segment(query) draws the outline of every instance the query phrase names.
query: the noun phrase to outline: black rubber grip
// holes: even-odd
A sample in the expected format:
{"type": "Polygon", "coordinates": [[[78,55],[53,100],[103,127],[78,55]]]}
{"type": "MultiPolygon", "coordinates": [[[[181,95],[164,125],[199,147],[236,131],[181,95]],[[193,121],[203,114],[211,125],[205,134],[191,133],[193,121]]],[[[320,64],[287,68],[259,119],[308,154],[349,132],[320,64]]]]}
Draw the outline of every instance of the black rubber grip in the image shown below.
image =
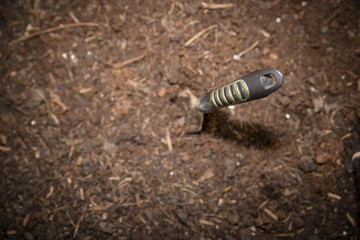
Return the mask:
{"type": "Polygon", "coordinates": [[[225,107],[250,101],[258,99],[265,97],[274,92],[280,88],[283,82],[284,78],[282,73],[276,69],[272,68],[268,68],[263,70],[257,70],[245,76],[222,87],[205,94],[199,98],[196,105],[196,109],[202,112],[208,113],[209,112],[213,112],[225,107]]]}

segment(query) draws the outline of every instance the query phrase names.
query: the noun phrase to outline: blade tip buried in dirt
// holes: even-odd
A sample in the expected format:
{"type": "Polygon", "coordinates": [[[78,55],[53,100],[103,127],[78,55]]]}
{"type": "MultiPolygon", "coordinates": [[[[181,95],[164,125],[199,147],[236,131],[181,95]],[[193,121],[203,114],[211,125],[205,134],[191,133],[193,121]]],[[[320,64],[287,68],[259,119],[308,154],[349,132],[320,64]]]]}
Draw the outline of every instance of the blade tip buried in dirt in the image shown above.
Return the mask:
{"type": "Polygon", "coordinates": [[[202,112],[198,111],[195,109],[194,109],[189,112],[187,117],[186,120],[186,130],[185,128],[186,133],[196,133],[201,132],[204,118],[204,114],[202,112]]]}

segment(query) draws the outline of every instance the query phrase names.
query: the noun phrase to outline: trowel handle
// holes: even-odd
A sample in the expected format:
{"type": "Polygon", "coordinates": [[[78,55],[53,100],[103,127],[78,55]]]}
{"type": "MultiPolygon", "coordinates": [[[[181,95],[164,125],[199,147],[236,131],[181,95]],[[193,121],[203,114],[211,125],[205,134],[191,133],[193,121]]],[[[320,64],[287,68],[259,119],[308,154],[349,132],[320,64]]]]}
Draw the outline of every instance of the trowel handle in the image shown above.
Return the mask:
{"type": "Polygon", "coordinates": [[[263,70],[257,70],[241,78],[222,87],[205,94],[199,98],[195,108],[198,110],[207,113],[216,111],[224,107],[228,106],[242,103],[258,99],[265,97],[279,89],[281,87],[284,78],[282,73],[276,69],[272,68],[268,68],[263,70]]]}

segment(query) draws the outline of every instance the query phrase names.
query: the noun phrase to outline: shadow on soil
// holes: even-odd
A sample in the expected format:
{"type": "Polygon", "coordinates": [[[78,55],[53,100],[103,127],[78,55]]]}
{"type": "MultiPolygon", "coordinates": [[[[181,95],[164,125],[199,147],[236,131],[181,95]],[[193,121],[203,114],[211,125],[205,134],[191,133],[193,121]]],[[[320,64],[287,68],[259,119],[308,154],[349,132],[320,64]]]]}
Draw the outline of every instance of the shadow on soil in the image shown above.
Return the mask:
{"type": "Polygon", "coordinates": [[[277,138],[275,133],[271,129],[267,128],[262,125],[255,123],[247,122],[231,119],[228,113],[221,111],[213,113],[205,114],[204,119],[203,128],[203,132],[211,134],[217,137],[222,138],[227,141],[229,141],[245,146],[254,146],[258,148],[277,148],[277,138]]]}

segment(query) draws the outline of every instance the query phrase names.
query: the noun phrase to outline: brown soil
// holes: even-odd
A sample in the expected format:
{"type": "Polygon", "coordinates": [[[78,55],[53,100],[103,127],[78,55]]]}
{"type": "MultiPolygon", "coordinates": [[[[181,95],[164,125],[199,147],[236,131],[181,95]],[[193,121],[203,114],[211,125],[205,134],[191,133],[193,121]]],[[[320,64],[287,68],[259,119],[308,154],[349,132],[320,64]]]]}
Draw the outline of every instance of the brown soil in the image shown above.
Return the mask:
{"type": "Polygon", "coordinates": [[[357,239],[359,218],[357,177],[347,172],[345,167],[359,142],[360,128],[360,7],[358,1],[236,1],[222,9],[207,9],[198,1],[96,1],[23,1],[2,0],[0,4],[0,122],[0,181],[0,239],[357,239]],[[198,96],[255,70],[276,67],[285,74],[284,84],[279,91],[266,98],[206,115],[203,130],[200,134],[184,134],[186,113],[178,94],[188,88],[198,96]],[[232,57],[253,45],[257,40],[257,46],[237,60],[232,57]],[[187,46],[186,42],[202,30],[213,26],[187,46]]]}

